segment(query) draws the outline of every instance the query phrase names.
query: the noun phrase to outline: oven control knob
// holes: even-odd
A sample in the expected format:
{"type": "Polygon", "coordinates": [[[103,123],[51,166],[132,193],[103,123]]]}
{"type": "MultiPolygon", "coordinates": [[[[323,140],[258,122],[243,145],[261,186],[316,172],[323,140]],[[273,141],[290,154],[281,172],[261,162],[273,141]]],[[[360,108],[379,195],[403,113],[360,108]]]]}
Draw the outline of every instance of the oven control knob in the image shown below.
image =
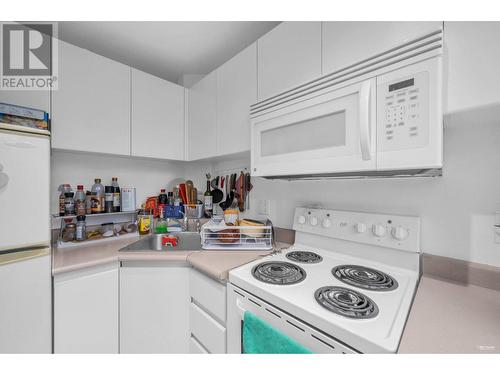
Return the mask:
{"type": "Polygon", "coordinates": [[[357,233],[362,233],[366,232],[367,228],[366,224],[364,223],[358,223],[355,225],[355,229],[357,233]]]}
{"type": "Polygon", "coordinates": [[[310,225],[315,226],[318,224],[318,220],[317,217],[313,216],[312,217],[311,216],[309,220],[310,224],[310,225]]]}
{"type": "Polygon", "coordinates": [[[332,224],[330,219],[327,218],[323,219],[322,224],[322,226],[325,228],[329,228],[331,225],[332,224]]]}
{"type": "Polygon", "coordinates": [[[306,220],[305,216],[301,215],[300,215],[297,220],[298,220],[298,223],[301,224],[305,224],[306,220]]]}
{"type": "Polygon", "coordinates": [[[386,229],[384,225],[380,224],[374,224],[372,227],[372,231],[375,236],[380,237],[384,237],[386,234],[386,229]]]}
{"type": "Polygon", "coordinates": [[[409,235],[409,233],[407,229],[403,227],[399,226],[395,227],[394,227],[391,232],[393,238],[399,241],[402,241],[406,239],[409,235]]]}

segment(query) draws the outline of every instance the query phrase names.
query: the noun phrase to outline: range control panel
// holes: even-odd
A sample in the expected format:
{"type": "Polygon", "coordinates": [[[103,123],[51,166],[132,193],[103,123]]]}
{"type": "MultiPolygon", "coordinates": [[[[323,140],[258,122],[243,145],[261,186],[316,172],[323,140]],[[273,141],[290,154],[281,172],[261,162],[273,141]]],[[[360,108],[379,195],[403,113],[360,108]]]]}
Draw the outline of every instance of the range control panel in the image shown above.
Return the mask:
{"type": "Polygon", "coordinates": [[[300,207],[295,210],[293,230],[309,233],[340,239],[375,245],[404,250],[412,252],[420,252],[420,220],[418,217],[394,215],[377,214],[357,212],[307,208],[300,207]]]}
{"type": "Polygon", "coordinates": [[[412,75],[403,77],[397,79],[385,80],[383,76],[378,78],[377,85],[377,114],[378,118],[377,123],[377,137],[378,149],[382,151],[390,151],[423,147],[428,144],[429,130],[429,72],[423,71],[412,75]]]}

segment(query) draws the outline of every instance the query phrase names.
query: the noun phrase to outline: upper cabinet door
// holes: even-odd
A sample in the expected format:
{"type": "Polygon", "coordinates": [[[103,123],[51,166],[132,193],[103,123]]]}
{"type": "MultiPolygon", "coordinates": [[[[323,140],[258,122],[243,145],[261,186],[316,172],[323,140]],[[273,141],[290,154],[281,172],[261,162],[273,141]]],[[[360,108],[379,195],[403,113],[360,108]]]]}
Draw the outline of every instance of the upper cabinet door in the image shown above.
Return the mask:
{"type": "Polygon", "coordinates": [[[328,74],[351,65],[365,59],[428,33],[442,28],[442,22],[438,21],[420,22],[345,22],[334,21],[330,22],[323,22],[322,40],[323,52],[323,74],[328,74]]]}
{"type": "Polygon", "coordinates": [[[123,155],[130,155],[130,68],[124,65],[67,43],[59,41],[59,77],[58,90],[52,91],[52,147],[60,149],[83,151],[123,155]]]}
{"type": "Polygon", "coordinates": [[[193,160],[211,157],[216,155],[217,124],[216,122],[217,118],[216,114],[217,106],[217,87],[217,71],[213,71],[191,87],[188,92],[188,160],[193,160]]]}
{"type": "Polygon", "coordinates": [[[258,40],[258,101],[263,100],[321,76],[321,22],[283,22],[258,40]]]}
{"type": "Polygon", "coordinates": [[[148,157],[177,160],[184,160],[184,88],[146,73],[132,69],[131,112],[131,127],[132,147],[131,152],[133,156],[148,157]]]}
{"type": "Polygon", "coordinates": [[[500,22],[445,22],[444,33],[446,50],[448,54],[446,62],[448,75],[447,84],[447,112],[453,112],[485,106],[500,102],[500,76],[498,72],[498,62],[500,58],[500,22]]]}
{"type": "Polygon", "coordinates": [[[256,43],[254,43],[220,67],[217,71],[217,155],[231,154],[250,150],[250,130],[249,113],[250,105],[257,101],[257,48],[256,43]]]}

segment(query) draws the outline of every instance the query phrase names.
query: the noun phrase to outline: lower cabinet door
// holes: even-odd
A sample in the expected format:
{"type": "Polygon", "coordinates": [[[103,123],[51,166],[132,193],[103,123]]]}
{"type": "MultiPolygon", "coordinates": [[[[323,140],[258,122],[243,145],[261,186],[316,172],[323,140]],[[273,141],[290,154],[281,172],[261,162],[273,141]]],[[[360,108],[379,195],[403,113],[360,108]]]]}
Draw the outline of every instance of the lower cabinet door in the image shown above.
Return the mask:
{"type": "Polygon", "coordinates": [[[118,353],[118,339],[119,335],[118,314],[118,263],[55,275],[54,280],[54,353],[118,353]]]}
{"type": "Polygon", "coordinates": [[[190,353],[189,337],[189,270],[188,266],[171,265],[167,263],[153,262],[149,263],[123,262],[120,271],[120,353],[190,353]]]}

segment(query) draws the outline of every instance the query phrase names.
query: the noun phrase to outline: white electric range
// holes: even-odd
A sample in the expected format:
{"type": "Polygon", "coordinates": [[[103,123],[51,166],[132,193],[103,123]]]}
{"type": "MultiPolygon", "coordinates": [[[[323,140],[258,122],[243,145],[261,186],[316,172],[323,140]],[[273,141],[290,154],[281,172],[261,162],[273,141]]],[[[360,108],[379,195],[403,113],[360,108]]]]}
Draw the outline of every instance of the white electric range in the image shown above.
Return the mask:
{"type": "Polygon", "coordinates": [[[292,247],[234,269],[229,273],[227,339],[229,353],[242,353],[242,332],[244,311],[249,311],[315,353],[393,353],[397,351],[417,286],[420,275],[420,219],[415,217],[305,208],[296,208],[294,217],[295,243],[292,247]]]}

